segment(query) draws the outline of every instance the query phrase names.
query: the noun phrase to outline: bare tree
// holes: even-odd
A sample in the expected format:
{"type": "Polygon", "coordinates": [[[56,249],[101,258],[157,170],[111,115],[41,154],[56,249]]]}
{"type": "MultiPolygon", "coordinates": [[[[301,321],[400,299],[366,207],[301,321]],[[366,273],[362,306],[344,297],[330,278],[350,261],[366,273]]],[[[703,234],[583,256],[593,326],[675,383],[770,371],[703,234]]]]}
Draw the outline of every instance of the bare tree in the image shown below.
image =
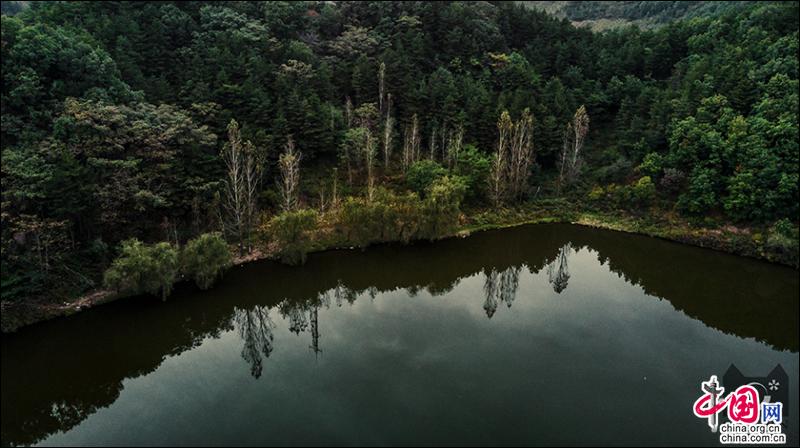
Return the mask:
{"type": "Polygon", "coordinates": [[[332,192],[331,203],[331,207],[335,209],[337,208],[339,203],[338,194],[338,170],[335,166],[333,169],[332,192]]]}
{"type": "Polygon", "coordinates": [[[437,128],[434,124],[434,126],[431,131],[431,135],[429,141],[429,156],[430,160],[435,160],[435,156],[437,145],[436,136],[437,138],[437,128]]]}
{"type": "Polygon", "coordinates": [[[508,112],[502,112],[497,124],[498,132],[498,141],[495,154],[493,158],[491,170],[489,178],[490,186],[490,194],[496,208],[504,200],[507,192],[507,174],[509,162],[508,159],[508,149],[510,137],[513,130],[513,123],[508,112]]]}
{"type": "Polygon", "coordinates": [[[559,160],[560,167],[558,189],[560,191],[563,185],[569,184],[578,179],[582,165],[582,160],[581,153],[589,127],[589,118],[584,104],[577,109],[573,118],[567,125],[565,130],[562,151],[559,160]]]}
{"type": "Polygon", "coordinates": [[[353,161],[355,150],[353,147],[353,140],[354,130],[349,127],[345,134],[345,137],[341,143],[339,148],[340,152],[339,159],[345,161],[347,172],[348,185],[353,185],[353,161]]]}
{"type": "Polygon", "coordinates": [[[383,109],[384,105],[385,89],[385,71],[386,67],[384,62],[380,62],[378,73],[379,89],[379,110],[381,114],[385,110],[383,109]]]}
{"type": "Polygon", "coordinates": [[[243,149],[245,153],[244,162],[244,184],[245,189],[244,193],[245,211],[245,224],[247,231],[246,237],[247,251],[250,252],[253,250],[252,237],[252,230],[255,224],[257,212],[257,203],[258,187],[260,183],[261,171],[261,164],[258,158],[254,145],[249,141],[245,141],[243,145],[243,149]]]}
{"type": "Polygon", "coordinates": [[[506,199],[520,199],[527,189],[527,184],[530,172],[530,167],[534,160],[533,141],[533,117],[529,109],[525,109],[517,123],[513,122],[508,111],[503,111],[497,123],[498,131],[498,141],[490,175],[490,193],[496,207],[506,199]]]}
{"type": "Polygon", "coordinates": [[[246,170],[248,164],[244,161],[248,156],[241,139],[240,129],[238,123],[232,119],[227,128],[228,132],[228,141],[223,147],[221,154],[226,166],[227,174],[224,184],[224,190],[225,196],[223,204],[227,213],[226,228],[232,233],[236,235],[240,256],[244,253],[244,242],[247,231],[248,208],[247,199],[247,177],[246,170]]]}
{"type": "Polygon", "coordinates": [[[318,194],[319,192],[319,213],[321,214],[325,212],[327,204],[326,202],[325,193],[325,185],[321,185],[320,184],[318,194]]]}
{"type": "Polygon", "coordinates": [[[529,109],[525,108],[519,120],[514,124],[512,136],[509,147],[509,168],[508,175],[509,195],[515,199],[519,199],[525,192],[530,172],[530,166],[534,159],[533,136],[533,117],[529,109]]]}
{"type": "Polygon", "coordinates": [[[376,144],[371,131],[367,127],[363,149],[364,155],[364,159],[367,171],[368,200],[371,202],[373,200],[374,186],[374,161],[376,153],[376,144]]]}
{"type": "Polygon", "coordinates": [[[279,185],[282,201],[282,207],[284,211],[292,211],[297,208],[298,202],[300,171],[300,162],[303,155],[298,151],[296,151],[294,143],[290,135],[286,143],[284,152],[279,159],[279,163],[281,178],[279,185]]]}
{"type": "Polygon", "coordinates": [[[446,163],[447,157],[447,152],[449,141],[452,135],[452,130],[448,129],[446,125],[443,125],[440,132],[440,144],[438,145],[441,149],[441,159],[443,164],[446,163]]]}
{"type": "Polygon", "coordinates": [[[418,159],[420,150],[420,143],[419,126],[417,114],[414,114],[412,118],[412,123],[411,128],[406,127],[403,151],[403,157],[402,164],[403,172],[406,172],[410,166],[412,164],[418,159]]]}
{"type": "Polygon", "coordinates": [[[386,122],[383,127],[383,166],[385,170],[389,170],[389,160],[392,154],[392,143],[393,137],[394,119],[390,116],[386,118],[386,122]]]}
{"type": "Polygon", "coordinates": [[[455,168],[463,145],[463,137],[464,131],[463,126],[459,125],[454,132],[451,132],[448,138],[446,160],[449,168],[455,168]]]}
{"type": "Polygon", "coordinates": [[[384,124],[383,142],[384,162],[384,169],[388,171],[389,161],[390,160],[393,135],[394,119],[391,115],[391,101],[392,97],[389,93],[387,96],[387,107],[386,118],[384,124]]]}

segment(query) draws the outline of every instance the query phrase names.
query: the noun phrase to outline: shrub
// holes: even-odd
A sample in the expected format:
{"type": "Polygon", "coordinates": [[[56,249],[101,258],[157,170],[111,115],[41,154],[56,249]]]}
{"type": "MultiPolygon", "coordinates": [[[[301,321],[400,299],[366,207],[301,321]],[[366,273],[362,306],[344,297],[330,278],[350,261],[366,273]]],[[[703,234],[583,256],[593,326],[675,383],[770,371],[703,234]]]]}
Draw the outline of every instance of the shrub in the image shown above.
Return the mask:
{"type": "Polygon", "coordinates": [[[376,242],[401,240],[407,242],[416,236],[419,225],[419,220],[422,210],[422,203],[416,193],[397,195],[383,188],[377,188],[372,202],[364,198],[348,198],[339,210],[337,225],[349,242],[359,247],[364,247],[376,242]]]}
{"type": "Polygon", "coordinates": [[[800,248],[800,240],[798,227],[793,225],[789,220],[784,218],[776,222],[769,230],[765,244],[765,248],[771,252],[778,254],[786,261],[796,266],[798,265],[798,251],[800,248]]]}
{"type": "Polygon", "coordinates": [[[427,190],[426,198],[422,201],[416,193],[398,195],[382,188],[377,189],[372,201],[362,198],[348,198],[340,208],[337,218],[338,230],[343,233],[349,242],[362,248],[376,242],[399,241],[407,242],[414,238],[436,239],[454,232],[457,227],[460,215],[460,206],[467,188],[465,178],[458,176],[444,176],[434,181],[427,190]]]}
{"type": "Polygon", "coordinates": [[[464,146],[463,150],[459,153],[455,171],[459,175],[463,177],[465,181],[467,189],[466,190],[465,199],[470,200],[480,199],[485,191],[488,177],[491,167],[491,158],[487,155],[483,154],[473,145],[469,144],[464,146]]]}
{"type": "Polygon", "coordinates": [[[181,251],[181,269],[183,274],[192,278],[200,289],[209,289],[216,280],[231,263],[231,255],[227,244],[220,233],[206,233],[188,242],[181,251]]]}
{"type": "Polygon", "coordinates": [[[663,158],[660,154],[653,152],[646,154],[642,162],[638,167],[638,171],[646,176],[655,177],[661,174],[662,170],[663,162],[663,158]]]}
{"type": "Polygon", "coordinates": [[[655,186],[650,176],[643,176],[634,184],[631,187],[630,199],[631,205],[643,207],[651,204],[655,198],[656,194],[655,186]]]}
{"type": "Polygon", "coordinates": [[[447,170],[438,163],[431,160],[421,160],[414,163],[410,166],[406,175],[406,182],[412,190],[421,195],[425,193],[435,180],[447,174],[447,170]]]}
{"type": "Polygon", "coordinates": [[[383,240],[385,206],[379,201],[373,201],[371,202],[364,198],[348,197],[342,205],[338,214],[338,226],[349,242],[358,247],[365,247],[371,243],[383,240]]]}
{"type": "Polygon", "coordinates": [[[464,178],[457,176],[445,176],[435,181],[429,189],[423,207],[422,220],[420,228],[420,236],[432,240],[448,235],[454,232],[457,227],[460,214],[460,206],[467,188],[464,178]]]}
{"type": "Polygon", "coordinates": [[[105,273],[104,282],[107,287],[117,291],[132,294],[150,293],[156,295],[160,292],[163,301],[170,294],[178,271],[178,251],[168,243],[164,242],[153,245],[147,245],[135,239],[123,241],[121,252],[119,256],[105,273]]]}
{"type": "Polygon", "coordinates": [[[590,202],[595,202],[595,203],[604,201],[606,198],[606,193],[605,189],[601,186],[594,186],[591,191],[586,195],[590,202]]]}
{"type": "Polygon", "coordinates": [[[269,224],[269,233],[280,246],[279,253],[281,259],[284,263],[291,264],[301,264],[305,262],[307,253],[311,246],[310,242],[309,233],[316,228],[318,217],[316,210],[304,209],[301,210],[284,212],[272,218],[269,224]]]}
{"type": "Polygon", "coordinates": [[[648,176],[643,176],[633,184],[620,186],[612,183],[605,187],[599,186],[595,186],[587,195],[589,200],[599,205],[632,210],[650,205],[654,200],[656,196],[656,190],[651,178],[648,176]]]}

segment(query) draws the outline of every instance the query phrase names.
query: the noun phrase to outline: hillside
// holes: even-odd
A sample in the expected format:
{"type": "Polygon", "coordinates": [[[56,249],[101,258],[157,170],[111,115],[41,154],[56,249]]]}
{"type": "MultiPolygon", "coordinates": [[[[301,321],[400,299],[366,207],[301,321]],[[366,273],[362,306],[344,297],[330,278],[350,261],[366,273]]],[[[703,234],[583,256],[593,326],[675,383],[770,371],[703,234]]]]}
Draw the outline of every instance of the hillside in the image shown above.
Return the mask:
{"type": "MultiPolygon", "coordinates": [[[[640,225],[651,219],[658,233],[686,241],[713,240],[702,244],[797,264],[798,175],[798,2],[751,3],[653,29],[621,28],[597,34],[543,12],[506,2],[34,2],[2,23],[2,301],[65,301],[103,286],[126,291],[156,291],[166,295],[177,271],[178,249],[206,243],[244,258],[269,253],[298,264],[312,248],[367,245],[384,241],[436,240],[463,230],[535,219],[573,220],[581,213],[602,213],[640,225]],[[124,261],[134,255],[168,260],[166,275],[138,284],[124,261]]],[[[680,12],[675,5],[647,17],[695,14],[701,7],[680,12]]],[[[647,14],[634,12],[632,3],[621,10],[636,21],[647,14]]]]}
{"type": "Polygon", "coordinates": [[[587,27],[595,31],[599,31],[632,24],[644,28],[653,28],[664,25],[673,21],[698,17],[715,16],[726,11],[742,7],[751,2],[743,1],[523,1],[527,7],[541,10],[560,18],[567,18],[574,26],[587,27]]]}

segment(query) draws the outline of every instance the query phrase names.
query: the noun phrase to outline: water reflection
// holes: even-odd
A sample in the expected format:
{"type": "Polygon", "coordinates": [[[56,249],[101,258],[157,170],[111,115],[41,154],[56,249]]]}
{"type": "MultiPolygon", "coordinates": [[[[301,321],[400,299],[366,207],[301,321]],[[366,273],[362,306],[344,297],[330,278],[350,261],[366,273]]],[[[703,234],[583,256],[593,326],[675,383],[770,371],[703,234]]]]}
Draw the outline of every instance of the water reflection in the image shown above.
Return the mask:
{"type": "Polygon", "coordinates": [[[264,360],[268,359],[274,348],[273,343],[274,338],[273,331],[275,324],[270,318],[269,313],[269,309],[265,306],[255,306],[251,310],[247,310],[234,307],[233,319],[238,329],[239,335],[244,342],[241,353],[242,358],[249,364],[251,375],[256,378],[260,377],[262,373],[264,360]]]}
{"type": "Polygon", "coordinates": [[[345,287],[341,280],[342,279],[337,279],[337,283],[336,287],[331,291],[337,306],[341,307],[344,300],[351,305],[356,299],[357,295],[354,291],[345,287]]]}
{"type": "Polygon", "coordinates": [[[559,249],[558,253],[554,260],[547,265],[548,282],[552,285],[554,291],[559,294],[567,288],[570,277],[568,263],[568,259],[572,251],[571,243],[567,243],[559,249]]]}
{"type": "MultiPolygon", "coordinates": [[[[378,307],[364,313],[364,303],[376,302],[407,303],[410,308],[392,322],[414,329],[423,316],[415,315],[412,304],[426,309],[451,296],[460,298],[438,325],[446,327],[464,311],[475,313],[499,332],[512,314],[531,319],[538,314],[529,312],[532,303],[557,303],[552,293],[577,298],[579,282],[594,278],[593,289],[613,298],[620,286],[605,277],[591,277],[590,272],[605,272],[641,289],[636,304],[665,300],[670,312],[653,317],[656,321],[681,317],[701,323],[696,331],[704,337],[718,331],[741,338],[753,338],[767,347],[797,353],[798,283],[795,271],[727,255],[645,238],[568,226],[537,226],[476,235],[470,238],[409,247],[383,246],[364,252],[330,252],[311,256],[307,265],[296,269],[269,263],[259,263],[232,271],[218,288],[202,293],[183,285],[168,303],[146,298],[118,302],[76,316],[31,327],[2,339],[2,445],[33,444],[51,435],[78,427],[98,411],[117,402],[127,380],[151,376],[167,359],[203,347],[210,339],[219,341],[236,356],[242,374],[252,376],[264,388],[280,377],[274,367],[285,364],[292,349],[323,363],[347,362],[341,351],[329,350],[351,326],[379,318],[378,307]],[[507,311],[497,313],[503,302],[507,311]]],[[[620,304],[618,309],[586,310],[601,316],[630,312],[620,304]]],[[[547,344],[560,347],[568,357],[571,340],[549,339],[547,344]]],[[[422,341],[407,342],[399,337],[391,346],[408,344],[423,353],[422,341]]],[[[361,337],[390,332],[377,324],[361,337]]],[[[626,347],[627,352],[644,353],[649,347],[626,347]]],[[[681,337],[664,327],[664,339],[681,337]]],[[[358,360],[359,347],[354,347],[351,356],[358,360]]],[[[575,325],[570,321],[557,321],[561,326],[575,325]]],[[[486,347],[475,347],[481,357],[486,347]]],[[[366,366],[353,364],[353,372],[366,366]]]]}
{"type": "Polygon", "coordinates": [[[483,307],[488,318],[492,318],[496,311],[499,303],[505,303],[510,309],[516,297],[519,281],[519,275],[523,266],[512,266],[499,273],[494,267],[488,271],[484,270],[483,274],[485,278],[483,288],[485,296],[483,307]]]}

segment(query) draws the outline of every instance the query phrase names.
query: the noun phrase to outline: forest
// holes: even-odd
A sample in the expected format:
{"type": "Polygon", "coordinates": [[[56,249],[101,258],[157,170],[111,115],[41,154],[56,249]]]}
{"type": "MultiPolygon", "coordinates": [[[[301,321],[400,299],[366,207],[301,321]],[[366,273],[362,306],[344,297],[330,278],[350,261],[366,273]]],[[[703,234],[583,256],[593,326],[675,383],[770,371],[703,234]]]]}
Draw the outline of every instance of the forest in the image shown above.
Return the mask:
{"type": "Polygon", "coordinates": [[[517,2],[186,2],[37,2],[2,18],[2,302],[7,303],[62,303],[102,288],[124,294],[151,293],[167,299],[175,282],[187,278],[203,289],[211,287],[227,267],[245,260],[274,256],[289,264],[302,263],[310,250],[334,247],[364,247],[380,242],[434,240],[476,229],[539,220],[610,222],[609,227],[646,226],[652,232],[797,266],[798,238],[798,2],[751,2],[644,30],[632,25],[596,33],[517,2]]]}
{"type": "Polygon", "coordinates": [[[558,17],[566,18],[574,25],[582,27],[587,26],[596,31],[634,24],[641,28],[654,28],[676,20],[687,20],[692,18],[719,14],[726,11],[749,6],[753,1],[525,1],[526,6],[545,11],[558,17]]]}

